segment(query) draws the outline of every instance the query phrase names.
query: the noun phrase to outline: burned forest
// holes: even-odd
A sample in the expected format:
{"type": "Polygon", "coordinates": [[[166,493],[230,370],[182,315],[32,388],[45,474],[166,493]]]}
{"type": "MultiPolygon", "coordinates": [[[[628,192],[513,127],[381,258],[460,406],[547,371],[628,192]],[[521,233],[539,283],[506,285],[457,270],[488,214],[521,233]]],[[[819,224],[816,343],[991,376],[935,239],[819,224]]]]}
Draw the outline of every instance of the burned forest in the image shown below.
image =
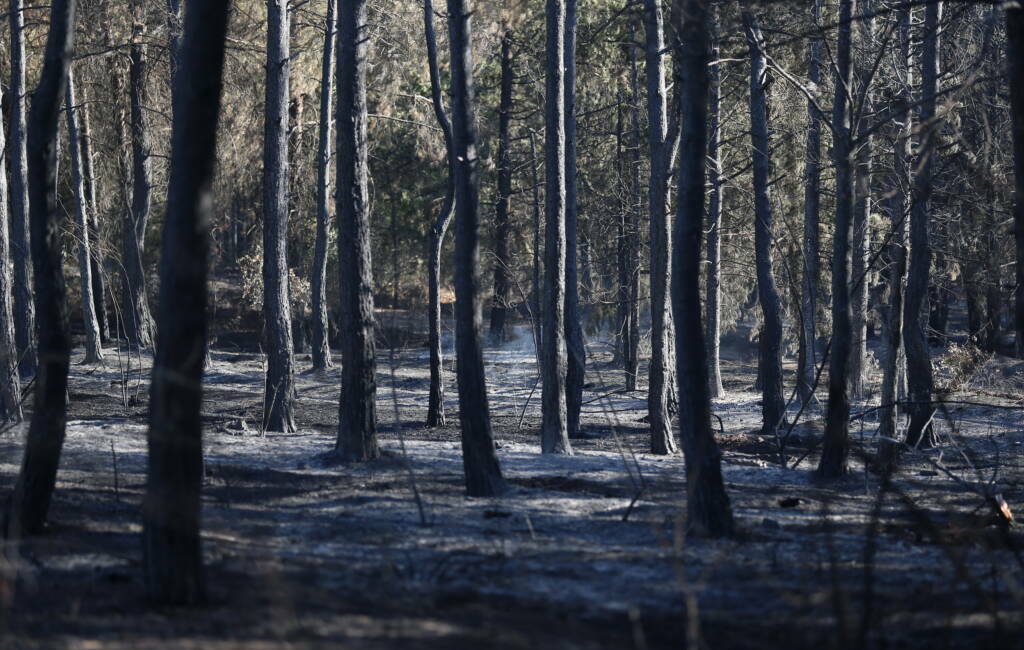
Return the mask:
{"type": "Polygon", "coordinates": [[[1024,1],[1006,0],[53,0],[40,4],[7,0],[0,46],[0,650],[177,648],[542,649],[837,649],[1024,648],[1024,1]]]}

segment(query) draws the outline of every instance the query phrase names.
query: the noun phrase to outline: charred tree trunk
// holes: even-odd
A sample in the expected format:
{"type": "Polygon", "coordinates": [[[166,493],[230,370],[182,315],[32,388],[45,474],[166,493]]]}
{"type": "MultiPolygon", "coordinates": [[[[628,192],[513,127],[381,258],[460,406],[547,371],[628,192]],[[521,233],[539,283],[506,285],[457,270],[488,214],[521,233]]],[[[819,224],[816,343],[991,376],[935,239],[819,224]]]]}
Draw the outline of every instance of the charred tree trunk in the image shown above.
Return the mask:
{"type": "Polygon", "coordinates": [[[1011,102],[1015,180],[1014,205],[1014,226],[1016,253],[1016,278],[1014,322],[1016,355],[1020,358],[1024,358],[1024,8],[1007,8],[1006,21],[1006,31],[1008,38],[1007,60],[1011,102]]]}
{"type": "Polygon", "coordinates": [[[83,322],[86,335],[84,363],[89,364],[101,362],[103,358],[100,329],[95,307],[93,289],[90,244],[89,209],[86,193],[80,142],[80,131],[75,93],[75,86],[71,69],[69,67],[65,91],[65,100],[71,159],[71,173],[75,207],[76,233],[78,241],[78,257],[81,288],[83,322]]]}
{"type": "Polygon", "coordinates": [[[895,469],[898,451],[897,439],[899,410],[896,404],[899,398],[899,386],[905,360],[903,347],[904,307],[907,276],[907,218],[910,207],[910,189],[912,182],[911,161],[912,157],[913,115],[909,108],[913,102],[913,75],[911,35],[911,7],[900,9],[899,17],[900,61],[904,78],[901,95],[907,109],[899,117],[902,121],[899,138],[894,149],[894,169],[896,173],[892,194],[888,201],[888,211],[894,234],[889,245],[889,272],[890,294],[888,321],[886,331],[886,354],[880,400],[882,407],[879,413],[879,442],[877,466],[886,477],[895,469]]]}
{"type": "Polygon", "coordinates": [[[103,249],[99,238],[100,234],[99,219],[96,191],[96,177],[93,166],[93,151],[88,102],[83,91],[79,110],[81,127],[80,145],[86,204],[89,216],[89,230],[91,258],[90,263],[94,307],[99,328],[101,344],[106,344],[110,338],[110,332],[106,301],[106,284],[103,249]]]}
{"type": "Polygon", "coordinates": [[[376,436],[376,410],[374,315],[369,213],[366,81],[366,61],[368,49],[367,0],[353,0],[341,4],[339,14],[337,141],[337,217],[339,247],[342,325],[342,386],[337,453],[342,460],[363,461],[378,457],[380,453],[376,436]]]}
{"type": "Polygon", "coordinates": [[[677,213],[674,229],[672,300],[675,327],[680,433],[686,464],[687,496],[687,523],[690,534],[709,537],[731,536],[734,531],[732,512],[721,474],[721,456],[711,428],[711,408],[708,383],[707,358],[700,308],[700,250],[703,237],[707,118],[709,84],[707,68],[710,56],[710,0],[674,0],[672,18],[676,40],[674,44],[676,84],[680,98],[681,139],[679,157],[677,213]]]}
{"type": "Polygon", "coordinates": [[[35,374],[37,366],[35,331],[35,307],[32,293],[30,229],[30,217],[26,139],[26,64],[24,34],[24,12],[22,0],[10,0],[9,11],[11,66],[10,96],[11,100],[10,131],[10,176],[11,228],[14,277],[14,323],[18,357],[18,367],[21,378],[28,378],[35,374]]]}
{"type": "Polygon", "coordinates": [[[856,154],[855,206],[854,210],[851,301],[851,322],[853,334],[853,348],[850,363],[850,394],[853,399],[862,399],[866,397],[865,375],[868,355],[867,346],[869,306],[870,250],[870,232],[872,156],[872,140],[866,116],[871,110],[872,100],[870,86],[872,73],[871,62],[873,55],[874,21],[872,0],[861,0],[860,11],[864,16],[860,23],[860,53],[856,70],[857,82],[856,86],[859,111],[852,119],[856,121],[858,146],[856,154]]]}
{"type": "Polygon", "coordinates": [[[479,184],[473,104],[474,100],[473,64],[471,53],[471,10],[467,0],[447,0],[452,74],[452,125],[456,198],[455,286],[456,294],[456,345],[462,449],[467,493],[471,496],[496,496],[505,491],[505,485],[497,458],[491,428],[481,344],[481,315],[479,259],[479,184]]]}
{"type": "MultiPolygon", "coordinates": [[[[0,154],[0,422],[17,422],[22,420],[21,395],[15,327],[13,316],[13,291],[14,279],[11,272],[11,247],[8,233],[10,214],[8,200],[7,167],[5,157],[0,154]]],[[[6,146],[2,120],[0,120],[0,151],[6,146]]]]}
{"type": "Polygon", "coordinates": [[[446,192],[440,211],[431,229],[428,265],[428,289],[430,365],[430,384],[427,425],[433,427],[446,425],[444,405],[443,365],[441,333],[440,272],[444,238],[454,216],[455,200],[455,177],[452,127],[444,106],[438,61],[436,38],[433,21],[433,8],[431,0],[424,0],[424,23],[431,88],[433,109],[444,139],[448,169],[446,192]]]}
{"type": "MultiPolygon", "coordinates": [[[[800,331],[797,374],[798,392],[802,401],[806,403],[812,398],[817,362],[816,350],[819,260],[820,250],[820,227],[821,121],[813,102],[808,99],[807,112],[807,138],[805,158],[804,189],[803,269],[800,306],[800,331]]],[[[821,64],[823,41],[820,33],[815,33],[810,42],[808,57],[808,81],[816,87],[821,86],[821,64]]],[[[816,31],[821,29],[822,0],[812,0],[812,18],[816,31]]]]}
{"type": "MultiPolygon", "coordinates": [[[[626,102],[620,92],[618,99],[618,106],[616,110],[616,168],[620,182],[619,193],[620,197],[616,245],[617,306],[615,333],[616,338],[615,357],[617,362],[621,362],[625,370],[625,381],[628,385],[631,380],[629,372],[630,365],[630,308],[629,235],[631,206],[623,180],[627,175],[625,171],[623,109],[626,102]]],[[[635,375],[632,380],[635,385],[635,375]]]]}
{"type": "Polygon", "coordinates": [[[669,395],[671,388],[669,365],[669,326],[670,322],[668,293],[670,284],[669,267],[671,252],[671,225],[668,217],[669,169],[669,151],[667,106],[662,52],[665,48],[662,16],[658,0],[644,0],[645,48],[651,170],[649,180],[651,303],[652,325],[652,348],[649,372],[648,399],[648,417],[651,429],[651,452],[657,454],[669,454],[677,451],[669,410],[669,395]]]}
{"type": "Polygon", "coordinates": [[[507,337],[506,326],[507,316],[510,310],[512,284],[509,242],[511,233],[510,212],[512,185],[512,168],[510,146],[510,131],[513,85],[513,66],[511,32],[507,31],[503,37],[501,48],[501,81],[499,115],[498,177],[497,181],[498,193],[495,216],[494,275],[494,295],[490,318],[490,337],[496,344],[505,341],[507,337]]]}
{"type": "Polygon", "coordinates": [[[56,142],[60,109],[73,50],[74,20],[74,0],[53,0],[50,4],[49,30],[39,84],[34,93],[28,124],[27,161],[32,251],[40,365],[36,379],[34,408],[18,478],[13,491],[7,533],[13,540],[22,534],[37,534],[43,529],[54,488],[65,432],[67,408],[67,378],[70,360],[71,339],[62,261],[61,231],[62,219],[57,206],[56,177],[56,142]]]}
{"type": "MultiPolygon", "coordinates": [[[[723,176],[721,150],[722,131],[721,114],[721,63],[709,67],[709,132],[707,145],[709,197],[708,214],[706,294],[705,308],[706,312],[706,338],[708,349],[709,394],[712,399],[721,397],[724,393],[721,375],[720,352],[721,324],[721,244],[723,176]]],[[[711,56],[713,60],[718,60],[718,27],[716,18],[711,56]]]]}
{"type": "Polygon", "coordinates": [[[122,222],[122,236],[124,275],[123,280],[123,319],[128,342],[134,348],[151,347],[153,340],[152,323],[148,302],[143,259],[146,227],[149,219],[152,193],[151,152],[145,108],[147,104],[146,80],[147,74],[145,35],[145,11],[139,0],[132,3],[132,36],[130,51],[131,62],[129,90],[131,110],[132,192],[131,210],[122,222]]]}
{"type": "Polygon", "coordinates": [[[927,310],[926,299],[928,290],[931,259],[929,228],[930,199],[932,190],[936,129],[934,122],[939,69],[938,28],[941,18],[942,2],[927,4],[925,11],[923,48],[921,56],[922,72],[920,119],[921,133],[913,187],[910,220],[910,251],[905,312],[904,342],[906,347],[908,392],[911,403],[908,408],[910,422],[907,432],[906,443],[911,446],[930,443],[931,431],[933,379],[929,347],[925,329],[924,314],[927,310]]]}
{"type": "Polygon", "coordinates": [[[817,470],[818,477],[826,480],[840,477],[846,473],[849,453],[849,402],[848,389],[849,361],[853,341],[850,311],[850,245],[854,204],[854,178],[849,91],[852,87],[851,44],[851,23],[856,0],[840,0],[840,7],[836,61],[835,88],[832,122],[836,171],[836,209],[832,267],[832,312],[833,328],[829,372],[829,394],[822,454],[817,470]]]}
{"type": "Polygon", "coordinates": [[[771,166],[767,101],[765,88],[768,82],[763,40],[757,19],[751,11],[744,8],[743,18],[751,59],[750,94],[751,126],[755,212],[755,260],[759,301],[763,316],[763,324],[760,336],[760,372],[762,379],[762,435],[774,437],[777,429],[782,423],[785,413],[785,399],[783,394],[782,349],[783,328],[781,303],[774,277],[772,248],[774,231],[769,181],[771,166]]]}
{"type": "Polygon", "coordinates": [[[290,63],[290,33],[287,0],[267,0],[268,14],[266,108],[264,142],[263,197],[263,253],[264,323],[267,346],[267,371],[265,385],[263,421],[266,431],[295,432],[294,413],[294,383],[293,350],[287,254],[289,177],[288,170],[288,110],[290,63]]]}
{"type": "Polygon", "coordinates": [[[629,163],[630,181],[627,238],[627,265],[629,277],[629,283],[627,307],[629,352],[627,356],[626,383],[627,391],[636,391],[639,375],[640,355],[639,351],[641,298],[640,292],[641,258],[642,243],[641,238],[641,214],[642,210],[641,157],[642,135],[640,115],[641,106],[640,79],[636,42],[635,25],[631,25],[630,53],[631,63],[631,139],[629,163]]]}
{"type": "Polygon", "coordinates": [[[547,453],[572,454],[572,449],[569,441],[565,383],[567,358],[565,336],[566,274],[566,196],[565,71],[564,67],[566,8],[565,0],[546,0],[547,44],[545,118],[546,188],[545,192],[546,210],[543,323],[542,382],[542,452],[547,453]]]}
{"type": "Polygon", "coordinates": [[[212,184],[229,5],[228,0],[212,0],[188,5],[179,79],[174,88],[175,99],[168,206],[162,244],[160,293],[158,312],[160,336],[152,375],[148,440],[148,477],[143,505],[143,569],[148,596],[157,603],[183,605],[203,602],[205,594],[200,537],[200,494],[203,470],[201,413],[203,361],[206,346],[207,318],[206,314],[209,225],[212,220],[212,184]]]}
{"type": "Polygon", "coordinates": [[[541,276],[541,212],[540,183],[538,170],[539,162],[537,157],[535,131],[529,130],[529,137],[531,160],[532,203],[533,215],[533,253],[531,287],[531,316],[536,359],[539,374],[543,365],[542,358],[542,312],[541,305],[543,290],[541,276]]]}
{"type": "Polygon", "coordinates": [[[565,104],[563,115],[565,122],[565,251],[565,307],[566,383],[565,392],[568,434],[570,438],[579,437],[583,387],[585,376],[586,353],[583,339],[579,298],[577,253],[578,245],[577,166],[577,144],[575,107],[576,85],[576,60],[577,0],[565,0],[565,31],[563,47],[565,104]]]}
{"type": "Polygon", "coordinates": [[[323,46],[317,168],[317,226],[314,250],[314,258],[311,281],[312,306],[312,360],[314,369],[322,370],[333,366],[329,342],[329,327],[326,291],[326,280],[330,218],[330,171],[334,78],[335,51],[337,24],[337,0],[328,0],[324,42],[323,46]]]}

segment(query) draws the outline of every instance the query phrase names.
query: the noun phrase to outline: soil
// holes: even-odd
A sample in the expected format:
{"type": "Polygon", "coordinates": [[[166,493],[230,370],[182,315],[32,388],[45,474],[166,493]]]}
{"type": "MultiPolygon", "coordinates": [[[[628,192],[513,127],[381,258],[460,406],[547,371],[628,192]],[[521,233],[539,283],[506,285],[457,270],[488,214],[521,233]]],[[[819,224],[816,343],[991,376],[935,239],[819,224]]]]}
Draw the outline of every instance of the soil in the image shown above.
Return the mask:
{"type": "MultiPolygon", "coordinates": [[[[205,480],[203,492],[203,542],[211,602],[201,609],[160,609],[146,603],[140,573],[139,507],[145,481],[149,357],[132,358],[110,346],[103,365],[72,365],[67,435],[48,531],[8,553],[17,571],[16,583],[0,582],[0,648],[567,648],[1022,647],[1024,607],[1024,535],[1000,511],[1024,512],[1024,363],[1001,357],[966,362],[957,346],[940,353],[935,365],[950,404],[937,415],[939,446],[904,455],[902,470],[886,491],[862,463],[874,453],[878,397],[854,403],[852,472],[841,482],[819,486],[812,478],[823,413],[817,402],[803,412],[781,455],[778,440],[761,436],[759,394],[753,389],[756,355],[737,351],[723,365],[726,395],[714,403],[725,477],[740,535],[734,540],[686,539],[684,459],[650,455],[644,392],[627,393],[605,343],[591,342],[583,421],[587,437],[574,442],[574,457],[539,454],[539,388],[528,328],[519,326],[517,340],[485,351],[495,437],[510,493],[498,500],[465,497],[452,358],[446,357],[447,428],[424,428],[428,375],[425,348],[380,349],[378,363],[378,408],[383,459],[365,464],[335,465],[324,460],[335,442],[340,371],[311,372],[308,355],[298,355],[298,433],[285,435],[261,431],[263,360],[257,353],[215,348],[205,382],[205,480]]],[[[8,494],[17,473],[25,426],[0,433],[0,493],[8,494]]]]}

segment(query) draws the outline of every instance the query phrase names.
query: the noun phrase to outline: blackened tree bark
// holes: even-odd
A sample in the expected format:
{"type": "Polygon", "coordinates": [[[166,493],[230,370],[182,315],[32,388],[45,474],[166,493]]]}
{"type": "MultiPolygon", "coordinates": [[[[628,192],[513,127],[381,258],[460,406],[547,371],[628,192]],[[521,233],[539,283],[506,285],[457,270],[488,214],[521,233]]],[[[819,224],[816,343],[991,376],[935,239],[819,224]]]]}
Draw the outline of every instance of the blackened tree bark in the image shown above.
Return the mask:
{"type": "Polygon", "coordinates": [[[444,408],[443,366],[441,334],[440,271],[444,238],[454,216],[455,203],[453,138],[451,124],[445,109],[440,78],[435,31],[433,21],[433,8],[431,0],[424,0],[424,26],[427,49],[433,109],[444,139],[448,169],[446,184],[446,192],[440,211],[431,228],[428,264],[428,289],[430,368],[430,381],[427,426],[445,426],[446,418],[444,408]]]}
{"type": "Polygon", "coordinates": [[[129,81],[132,164],[132,196],[131,209],[122,222],[123,274],[122,294],[124,327],[129,344],[137,349],[151,346],[153,341],[152,322],[148,302],[143,258],[145,235],[151,208],[152,183],[151,156],[147,119],[145,114],[148,97],[146,88],[147,66],[145,37],[146,21],[145,10],[140,0],[134,0],[131,6],[132,22],[129,81]]]}
{"type": "Polygon", "coordinates": [[[888,245],[890,297],[886,331],[886,353],[880,400],[882,407],[879,412],[879,441],[877,466],[884,476],[890,475],[895,468],[898,452],[897,439],[899,410],[896,403],[899,397],[899,387],[904,361],[903,340],[905,292],[907,277],[907,217],[910,207],[910,189],[912,182],[911,158],[912,160],[913,114],[910,108],[913,102],[913,83],[911,7],[903,7],[899,13],[899,60],[903,79],[900,96],[906,109],[897,117],[902,120],[899,136],[894,152],[893,164],[895,177],[888,203],[888,211],[894,234],[888,245]]]}
{"type": "Polygon", "coordinates": [[[290,432],[295,431],[294,414],[294,367],[287,253],[288,209],[288,111],[290,64],[290,22],[286,0],[267,0],[268,19],[263,181],[263,255],[264,323],[267,346],[267,369],[264,400],[264,425],[267,431],[290,432]]]}
{"type": "Polygon", "coordinates": [[[641,303],[640,288],[641,264],[641,226],[643,206],[641,177],[641,150],[642,146],[640,76],[638,61],[636,30],[635,23],[631,23],[630,39],[631,87],[630,115],[631,119],[631,139],[629,163],[629,194],[627,240],[627,266],[629,277],[627,305],[628,331],[628,349],[626,371],[626,391],[636,391],[639,376],[640,312],[641,303]]]}
{"type": "Polygon", "coordinates": [[[543,291],[541,276],[541,214],[542,210],[540,194],[541,186],[538,173],[539,163],[537,152],[535,131],[531,129],[529,133],[529,139],[531,159],[532,203],[533,221],[533,241],[530,309],[533,329],[533,335],[538,371],[542,368],[542,313],[541,304],[543,291]]]}
{"type": "Polygon", "coordinates": [[[674,0],[672,18],[676,39],[674,43],[675,62],[674,69],[680,100],[681,139],[679,153],[677,214],[674,229],[672,302],[675,325],[680,434],[686,465],[687,493],[687,523],[689,533],[698,536],[732,536],[734,529],[731,508],[721,475],[721,456],[712,431],[706,347],[701,319],[700,292],[700,251],[703,237],[708,95],[709,91],[708,66],[710,55],[710,0],[674,0]]]}
{"type": "Polygon", "coordinates": [[[311,282],[312,306],[312,360],[314,369],[322,370],[333,366],[329,342],[329,325],[326,292],[326,281],[330,220],[330,181],[331,141],[333,118],[333,101],[335,54],[337,25],[337,0],[328,0],[322,59],[322,66],[319,129],[319,139],[317,159],[317,222],[311,282]]]}
{"type": "MultiPolygon", "coordinates": [[[[8,201],[7,167],[5,157],[0,154],[0,422],[16,422],[22,420],[21,396],[15,328],[13,317],[13,290],[14,280],[11,270],[11,248],[9,234],[10,211],[8,201]]],[[[0,151],[6,146],[6,140],[1,119],[0,122],[0,151]]]]}
{"type": "Polygon", "coordinates": [[[69,138],[69,149],[71,153],[71,174],[74,197],[76,229],[80,281],[82,300],[82,315],[86,337],[84,362],[88,364],[102,362],[103,356],[99,323],[97,318],[93,293],[88,199],[86,195],[80,139],[80,131],[73,73],[69,67],[65,92],[66,115],[69,138]]]}
{"type": "Polygon", "coordinates": [[[337,84],[338,91],[337,124],[337,160],[336,207],[339,247],[342,325],[342,383],[337,453],[342,460],[364,461],[378,457],[380,453],[376,438],[375,383],[375,351],[369,211],[366,82],[366,61],[368,49],[367,0],[344,1],[339,8],[337,84]]]}
{"type": "Polygon", "coordinates": [[[452,79],[452,126],[456,198],[455,284],[456,298],[456,347],[462,447],[467,494],[471,496],[497,496],[506,490],[497,458],[491,428],[481,345],[481,314],[479,258],[479,184],[473,104],[474,98],[473,66],[471,47],[471,9],[467,0],[447,0],[452,79]]]}
{"type": "Polygon", "coordinates": [[[27,159],[32,251],[40,365],[36,379],[34,407],[20,471],[11,499],[7,533],[16,539],[19,534],[36,534],[43,529],[53,492],[65,433],[67,406],[67,378],[70,360],[71,338],[62,263],[61,231],[62,219],[57,206],[56,179],[56,140],[61,105],[73,48],[74,22],[74,0],[53,0],[50,4],[49,30],[39,84],[34,92],[28,123],[27,159]]]}
{"type": "Polygon", "coordinates": [[[546,29],[547,33],[545,119],[546,186],[545,195],[546,206],[542,372],[542,452],[547,453],[572,454],[572,449],[569,441],[565,383],[567,358],[565,337],[566,267],[565,83],[564,54],[566,11],[565,0],[546,0],[546,29]]]}
{"type": "Polygon", "coordinates": [[[203,602],[205,594],[200,537],[200,495],[203,471],[201,410],[203,361],[206,347],[207,320],[206,316],[209,227],[212,220],[212,181],[215,163],[215,146],[220,103],[229,0],[210,0],[188,5],[179,79],[174,88],[175,99],[168,206],[162,245],[160,293],[158,311],[160,336],[152,375],[148,443],[148,477],[143,507],[143,568],[147,593],[153,601],[163,604],[187,605],[203,602]]]}
{"type": "Polygon", "coordinates": [[[644,0],[645,52],[651,169],[649,178],[651,310],[652,318],[652,336],[648,391],[648,418],[651,429],[651,452],[658,454],[669,454],[677,451],[669,409],[669,394],[671,389],[669,351],[669,264],[671,252],[671,225],[668,217],[669,171],[669,153],[667,105],[662,55],[665,48],[662,13],[658,0],[644,0]]]}
{"type": "Polygon", "coordinates": [[[580,436],[580,418],[586,359],[579,304],[577,251],[578,245],[577,166],[577,132],[575,115],[577,0],[565,0],[565,32],[563,46],[565,103],[563,115],[565,122],[565,288],[565,303],[566,387],[565,392],[568,434],[571,438],[580,436]]]}
{"type": "Polygon", "coordinates": [[[512,280],[509,241],[511,232],[510,211],[512,187],[512,172],[510,130],[513,95],[513,64],[511,31],[505,31],[501,46],[501,81],[499,110],[497,187],[498,193],[495,215],[494,248],[494,294],[490,317],[490,338],[498,344],[507,339],[506,324],[512,296],[512,280]]]}
{"type": "Polygon", "coordinates": [[[866,117],[871,111],[872,101],[871,86],[874,33],[874,9],[872,0],[861,0],[859,8],[863,16],[859,24],[859,54],[855,68],[856,78],[856,99],[859,109],[858,114],[851,118],[856,121],[857,138],[854,215],[852,253],[851,320],[853,335],[853,347],[850,362],[850,396],[855,399],[863,399],[866,395],[865,374],[866,370],[869,298],[871,190],[872,186],[872,138],[866,117]]]}
{"type": "Polygon", "coordinates": [[[854,203],[854,177],[849,92],[852,87],[851,44],[851,21],[856,0],[840,0],[840,5],[832,125],[836,171],[836,210],[832,268],[832,312],[833,328],[829,372],[829,395],[822,455],[816,473],[821,479],[834,479],[846,474],[849,452],[849,421],[848,371],[852,345],[849,286],[850,274],[850,244],[854,203]]]}
{"type": "Polygon", "coordinates": [[[83,91],[80,95],[79,111],[81,128],[80,146],[86,203],[89,217],[89,230],[91,259],[90,264],[92,280],[92,291],[95,311],[100,333],[100,342],[105,345],[110,339],[109,321],[106,302],[106,282],[102,246],[99,239],[100,233],[99,218],[96,195],[96,177],[93,166],[93,151],[90,121],[89,103],[83,91]]]}
{"type": "Polygon", "coordinates": [[[904,343],[906,347],[910,422],[907,430],[906,443],[911,446],[930,443],[931,432],[933,377],[923,312],[927,311],[926,299],[928,290],[931,259],[929,228],[930,201],[932,190],[936,131],[935,114],[939,69],[938,29],[941,18],[942,2],[937,2],[926,5],[921,59],[922,75],[920,109],[920,140],[912,193],[910,224],[911,247],[905,311],[904,343]]]}
{"type": "MultiPolygon", "coordinates": [[[[623,364],[627,385],[631,379],[629,372],[630,366],[630,302],[629,297],[630,279],[628,242],[629,244],[630,213],[632,209],[625,186],[624,180],[627,176],[624,149],[624,122],[623,113],[626,102],[622,93],[619,93],[616,111],[616,171],[620,181],[616,247],[616,256],[617,296],[615,361],[623,364]]],[[[635,387],[635,372],[632,380],[635,387]]]]}
{"type": "Polygon", "coordinates": [[[773,243],[773,213],[769,186],[771,166],[766,88],[768,76],[763,37],[756,16],[745,5],[742,15],[751,58],[750,99],[753,183],[755,206],[755,260],[759,303],[762,309],[763,323],[760,335],[760,373],[762,381],[762,434],[773,437],[784,418],[785,400],[783,393],[782,350],[783,327],[781,302],[774,278],[772,247],[773,243]]]}
{"type": "MultiPolygon", "coordinates": [[[[707,148],[709,197],[708,206],[706,294],[705,306],[706,316],[706,337],[708,352],[709,391],[712,399],[721,397],[724,393],[721,375],[720,353],[721,325],[721,241],[723,176],[721,150],[722,131],[721,114],[721,64],[714,64],[709,69],[709,131],[707,148]]],[[[719,59],[718,24],[716,11],[711,57],[713,61],[719,59]]]]}
{"type": "Polygon", "coordinates": [[[1008,39],[1007,58],[1011,106],[1015,179],[1014,210],[1014,227],[1016,251],[1016,280],[1014,322],[1016,354],[1020,358],[1024,358],[1024,8],[1008,8],[1006,16],[1006,31],[1008,39]]]}
{"type": "Polygon", "coordinates": [[[8,17],[10,30],[11,71],[10,92],[10,158],[11,162],[10,179],[11,229],[14,278],[14,322],[18,356],[19,373],[22,378],[27,378],[35,374],[37,366],[35,331],[35,307],[32,294],[31,259],[26,138],[26,64],[24,36],[24,12],[22,0],[10,0],[8,17]]]}
{"type": "MultiPolygon", "coordinates": [[[[803,270],[800,305],[800,329],[797,376],[798,394],[803,402],[807,402],[812,398],[817,360],[816,352],[819,260],[820,250],[821,152],[821,123],[817,108],[812,100],[808,99],[807,108],[807,136],[805,157],[804,186],[803,270]]],[[[820,32],[821,26],[822,0],[813,0],[811,9],[815,32],[809,43],[808,62],[808,80],[816,88],[821,85],[821,66],[823,39],[820,32]]]]}

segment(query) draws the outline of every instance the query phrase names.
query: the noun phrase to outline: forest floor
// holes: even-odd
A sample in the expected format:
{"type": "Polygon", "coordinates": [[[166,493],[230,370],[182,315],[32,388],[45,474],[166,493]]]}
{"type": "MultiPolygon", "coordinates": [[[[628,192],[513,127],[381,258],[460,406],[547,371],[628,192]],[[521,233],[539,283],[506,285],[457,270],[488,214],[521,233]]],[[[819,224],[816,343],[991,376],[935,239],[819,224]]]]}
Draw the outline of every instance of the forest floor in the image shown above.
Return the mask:
{"type": "MultiPolygon", "coordinates": [[[[605,345],[591,344],[583,422],[588,438],[574,441],[576,456],[560,457],[539,454],[539,388],[531,343],[522,338],[485,352],[498,457],[512,489],[499,500],[464,497],[454,375],[446,372],[448,427],[425,429],[427,362],[426,349],[379,350],[377,399],[383,459],[365,464],[331,465],[323,460],[336,438],[340,370],[313,373],[307,355],[299,355],[297,434],[261,433],[263,365],[260,355],[216,349],[204,386],[206,480],[203,489],[203,543],[212,602],[204,609],[152,609],[142,596],[139,504],[144,490],[149,357],[131,360],[109,347],[103,366],[72,365],[68,430],[48,532],[23,545],[16,590],[0,590],[0,648],[567,648],[1022,647],[1024,636],[1024,536],[1019,525],[1001,526],[998,503],[1024,513],[1024,363],[1000,357],[972,362],[955,346],[935,362],[950,405],[935,418],[942,444],[904,457],[903,469],[886,491],[860,460],[874,452],[877,397],[854,403],[853,448],[852,473],[838,484],[818,485],[812,480],[823,405],[810,405],[789,437],[783,467],[776,439],[762,437],[753,354],[735,354],[723,364],[727,392],[713,407],[720,420],[724,475],[740,534],[736,540],[686,540],[683,458],[650,455],[644,392],[627,393],[605,345]]],[[[0,494],[8,494],[18,469],[24,426],[0,433],[0,494]]]]}

